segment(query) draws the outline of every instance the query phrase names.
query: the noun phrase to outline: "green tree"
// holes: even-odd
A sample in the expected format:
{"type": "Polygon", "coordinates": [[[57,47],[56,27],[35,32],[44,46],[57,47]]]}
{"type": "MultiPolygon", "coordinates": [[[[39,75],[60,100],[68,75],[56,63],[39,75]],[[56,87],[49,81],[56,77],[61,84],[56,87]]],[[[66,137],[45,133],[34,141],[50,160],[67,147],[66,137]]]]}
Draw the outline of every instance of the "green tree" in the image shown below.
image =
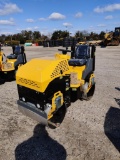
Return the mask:
{"type": "Polygon", "coordinates": [[[58,31],[54,31],[51,38],[53,40],[61,39],[62,38],[69,37],[70,35],[71,34],[67,31],[63,31],[59,30],[58,31]]]}
{"type": "Polygon", "coordinates": [[[91,32],[89,36],[89,40],[98,40],[99,38],[99,34],[97,33],[91,32]]]}
{"type": "Polygon", "coordinates": [[[89,36],[89,33],[85,30],[82,31],[78,31],[75,33],[75,37],[79,40],[77,41],[85,41],[87,39],[85,38],[89,36]]]}
{"type": "Polygon", "coordinates": [[[35,31],[33,32],[34,40],[42,38],[41,37],[41,33],[39,31],[35,31]]]}
{"type": "Polygon", "coordinates": [[[2,34],[0,37],[0,41],[3,45],[6,38],[5,34],[2,34]]]}
{"type": "Polygon", "coordinates": [[[99,39],[102,40],[104,39],[105,32],[103,31],[101,31],[99,35],[99,39]]]}
{"type": "Polygon", "coordinates": [[[79,31],[78,30],[75,34],[75,38],[78,38],[80,42],[81,41],[84,39],[83,33],[79,31]]]}

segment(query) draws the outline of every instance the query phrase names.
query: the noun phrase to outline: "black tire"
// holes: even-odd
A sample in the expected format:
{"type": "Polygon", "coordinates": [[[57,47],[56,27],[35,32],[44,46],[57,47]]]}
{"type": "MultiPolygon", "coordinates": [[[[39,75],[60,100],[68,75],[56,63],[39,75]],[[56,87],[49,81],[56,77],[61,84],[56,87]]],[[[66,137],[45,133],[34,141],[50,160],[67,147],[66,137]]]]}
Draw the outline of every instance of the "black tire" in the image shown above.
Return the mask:
{"type": "Polygon", "coordinates": [[[52,123],[48,123],[48,125],[51,129],[55,129],[55,128],[59,127],[62,122],[63,121],[66,114],[67,110],[66,106],[63,104],[63,106],[58,109],[56,113],[55,112],[52,118],[51,118],[49,122],[50,122],[52,123]],[[54,125],[52,125],[53,122],[54,125]]]}
{"type": "Polygon", "coordinates": [[[11,82],[9,81],[14,81],[15,79],[15,70],[11,71],[9,71],[6,75],[6,79],[5,77],[6,81],[11,82]]]}
{"type": "Polygon", "coordinates": [[[14,72],[14,80],[16,80],[16,76],[17,68],[14,72]]]}

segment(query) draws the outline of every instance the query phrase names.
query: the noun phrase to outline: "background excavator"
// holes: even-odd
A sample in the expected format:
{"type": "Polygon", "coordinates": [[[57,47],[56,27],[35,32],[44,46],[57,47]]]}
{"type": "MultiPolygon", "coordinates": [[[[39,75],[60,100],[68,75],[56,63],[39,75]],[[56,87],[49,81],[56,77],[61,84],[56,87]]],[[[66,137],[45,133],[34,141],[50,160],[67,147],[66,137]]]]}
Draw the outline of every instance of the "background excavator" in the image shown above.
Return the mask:
{"type": "Polygon", "coordinates": [[[105,34],[104,39],[102,43],[102,45],[107,46],[118,46],[120,43],[120,27],[116,27],[114,32],[109,32],[105,34]]]}

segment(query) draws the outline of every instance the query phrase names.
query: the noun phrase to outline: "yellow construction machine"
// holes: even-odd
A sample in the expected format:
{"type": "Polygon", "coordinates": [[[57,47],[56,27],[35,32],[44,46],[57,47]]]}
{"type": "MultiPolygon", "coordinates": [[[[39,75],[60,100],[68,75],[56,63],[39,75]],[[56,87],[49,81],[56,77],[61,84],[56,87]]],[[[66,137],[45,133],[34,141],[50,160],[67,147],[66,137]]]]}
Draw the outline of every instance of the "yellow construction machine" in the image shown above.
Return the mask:
{"type": "Polygon", "coordinates": [[[21,46],[13,46],[12,49],[13,49],[13,53],[9,54],[11,55],[6,56],[3,52],[0,46],[0,79],[9,80],[15,79],[16,71],[18,70],[19,66],[20,66],[26,63],[26,56],[24,52],[24,48],[23,46],[19,47],[21,46]]]}
{"type": "Polygon", "coordinates": [[[120,43],[120,27],[116,27],[114,32],[110,32],[106,33],[104,37],[103,44],[105,46],[118,46],[120,43]]]}
{"type": "Polygon", "coordinates": [[[95,77],[94,73],[95,67],[95,50],[96,50],[95,46],[81,45],[77,45],[76,47],[72,47],[74,50],[62,49],[58,49],[60,53],[56,53],[52,59],[47,58],[41,58],[33,59],[24,65],[19,68],[16,75],[16,80],[18,91],[19,98],[17,102],[19,110],[24,114],[39,122],[44,125],[54,128],[58,127],[62,122],[65,116],[67,109],[71,104],[71,103],[78,99],[83,100],[90,100],[94,93],[95,87],[95,77]],[[71,56],[66,52],[71,52],[71,56]]]}

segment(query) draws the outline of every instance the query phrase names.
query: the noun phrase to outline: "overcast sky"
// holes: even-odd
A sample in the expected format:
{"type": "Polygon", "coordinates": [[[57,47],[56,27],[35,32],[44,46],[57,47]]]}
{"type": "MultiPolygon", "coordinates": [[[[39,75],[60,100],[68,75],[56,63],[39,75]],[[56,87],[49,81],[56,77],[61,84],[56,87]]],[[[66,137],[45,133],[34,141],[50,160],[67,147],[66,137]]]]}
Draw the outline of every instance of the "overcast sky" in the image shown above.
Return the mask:
{"type": "Polygon", "coordinates": [[[46,34],[52,33],[56,30],[67,30],[71,33],[73,34],[77,31],[87,30],[89,32],[93,31],[99,33],[100,31],[104,31],[108,30],[109,31],[114,30],[115,27],[120,27],[120,0],[0,0],[0,34],[13,34],[21,32],[21,30],[26,30],[39,31],[43,34],[48,35],[46,34]]]}

